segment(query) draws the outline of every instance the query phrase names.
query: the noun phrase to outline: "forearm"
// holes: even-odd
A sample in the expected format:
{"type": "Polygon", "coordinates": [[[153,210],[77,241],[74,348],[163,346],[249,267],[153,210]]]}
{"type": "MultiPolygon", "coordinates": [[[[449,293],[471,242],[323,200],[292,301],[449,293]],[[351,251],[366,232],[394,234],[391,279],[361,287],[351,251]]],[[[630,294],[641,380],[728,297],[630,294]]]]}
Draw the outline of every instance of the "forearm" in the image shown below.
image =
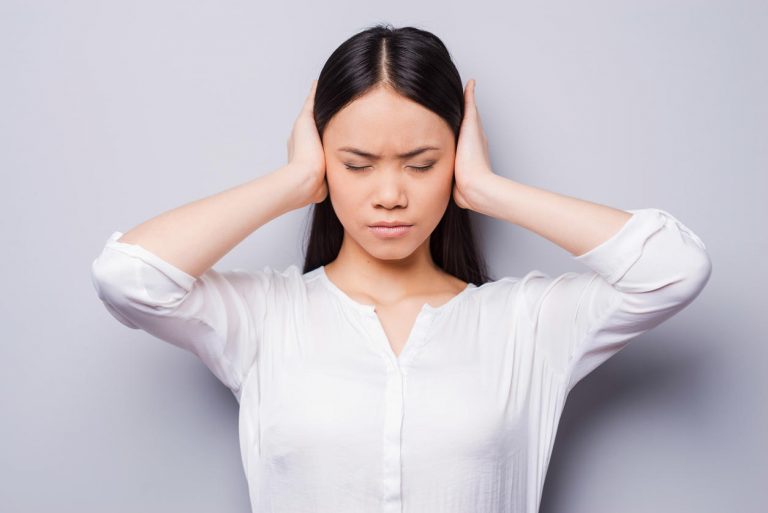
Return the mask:
{"type": "Polygon", "coordinates": [[[490,174],[472,186],[469,200],[472,210],[524,227],[558,245],[576,257],[585,253],[611,237],[624,225],[631,215],[623,210],[618,209],[516,182],[500,175],[490,174]]]}
{"type": "Polygon", "coordinates": [[[196,277],[201,275],[250,234],[274,218],[305,205],[304,196],[298,173],[285,166],[240,185],[170,210],[138,225],[124,234],[118,241],[140,245],[173,265],[196,277]]]}

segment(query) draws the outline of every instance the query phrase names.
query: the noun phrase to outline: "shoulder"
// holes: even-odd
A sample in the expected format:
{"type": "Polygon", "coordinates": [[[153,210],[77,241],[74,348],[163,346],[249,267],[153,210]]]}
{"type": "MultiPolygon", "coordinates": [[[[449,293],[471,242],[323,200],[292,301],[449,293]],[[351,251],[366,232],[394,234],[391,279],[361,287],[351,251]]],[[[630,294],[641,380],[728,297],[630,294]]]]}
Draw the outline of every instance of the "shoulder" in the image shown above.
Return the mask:
{"type": "Polygon", "coordinates": [[[300,269],[295,263],[284,267],[274,267],[270,265],[265,265],[260,268],[252,269],[235,268],[218,274],[226,276],[228,282],[245,293],[263,298],[264,296],[273,297],[288,297],[293,298],[300,294],[303,288],[303,277],[300,269]]]}
{"type": "Polygon", "coordinates": [[[528,275],[524,277],[514,276],[509,275],[488,281],[479,285],[473,284],[469,293],[473,300],[488,303],[494,303],[505,302],[515,295],[519,288],[521,283],[528,275]]]}
{"type": "Polygon", "coordinates": [[[579,273],[566,273],[553,276],[535,268],[522,275],[506,275],[478,286],[472,291],[478,301],[503,304],[524,302],[526,308],[531,309],[557,281],[571,278],[579,273]]]}

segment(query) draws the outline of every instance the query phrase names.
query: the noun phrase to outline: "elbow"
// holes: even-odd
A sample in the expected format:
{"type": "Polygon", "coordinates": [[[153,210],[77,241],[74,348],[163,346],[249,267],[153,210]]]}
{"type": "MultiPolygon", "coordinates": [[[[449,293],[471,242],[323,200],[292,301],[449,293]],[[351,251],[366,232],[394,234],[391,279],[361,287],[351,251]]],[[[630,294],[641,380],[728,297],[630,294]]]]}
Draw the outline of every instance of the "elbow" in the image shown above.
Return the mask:
{"type": "Polygon", "coordinates": [[[119,296],[118,291],[120,287],[116,285],[114,268],[110,269],[110,265],[106,260],[104,252],[91,262],[90,273],[91,281],[99,299],[105,302],[111,302],[119,296]]]}
{"type": "Polygon", "coordinates": [[[712,261],[706,249],[700,248],[696,248],[695,250],[687,252],[686,258],[681,261],[682,265],[677,274],[677,278],[669,288],[668,292],[675,303],[679,303],[686,305],[698,297],[709,281],[712,271],[712,261]]]}
{"type": "Polygon", "coordinates": [[[91,264],[91,280],[99,298],[110,307],[120,311],[130,309],[152,312],[171,309],[179,305],[189,292],[154,267],[136,258],[106,248],[91,264]]]}
{"type": "Polygon", "coordinates": [[[675,278],[672,283],[670,292],[677,302],[688,304],[699,295],[709,281],[712,271],[712,261],[705,244],[699,236],[675,218],[667,214],[674,222],[669,226],[674,226],[675,230],[668,231],[670,235],[675,234],[669,240],[665,253],[669,263],[669,270],[675,270],[671,273],[675,278]]]}
{"type": "Polygon", "coordinates": [[[692,300],[699,295],[708,282],[712,271],[712,263],[711,258],[704,242],[699,236],[686,226],[676,219],[674,220],[683,243],[680,255],[682,281],[682,289],[683,299],[687,302],[692,300]]]}
{"type": "Polygon", "coordinates": [[[696,252],[696,257],[691,260],[687,281],[690,295],[694,298],[699,295],[709,281],[712,271],[712,263],[711,258],[707,250],[703,248],[696,252]]]}
{"type": "Polygon", "coordinates": [[[648,214],[649,223],[648,230],[653,232],[642,241],[643,245],[638,257],[614,285],[616,289],[626,294],[637,307],[649,311],[662,310],[675,311],[693,301],[702,291],[710,279],[712,268],[712,261],[704,243],[698,235],[667,212],[655,209],[660,216],[657,220],[648,214]]]}

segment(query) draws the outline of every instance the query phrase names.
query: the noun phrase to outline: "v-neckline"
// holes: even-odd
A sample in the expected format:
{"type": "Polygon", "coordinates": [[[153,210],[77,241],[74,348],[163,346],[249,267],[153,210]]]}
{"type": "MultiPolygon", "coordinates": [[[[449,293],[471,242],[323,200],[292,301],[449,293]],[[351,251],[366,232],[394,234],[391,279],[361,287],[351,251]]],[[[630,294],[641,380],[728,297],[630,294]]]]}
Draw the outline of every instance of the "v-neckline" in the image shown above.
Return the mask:
{"type": "Polygon", "coordinates": [[[390,341],[387,336],[380,318],[376,310],[376,305],[359,302],[351,297],[333,282],[328,276],[325,270],[325,265],[320,265],[319,270],[320,279],[329,289],[347,305],[364,314],[375,327],[379,341],[383,344],[387,356],[398,368],[409,359],[410,355],[425,338],[427,328],[436,314],[446,310],[463,299],[470,291],[477,288],[475,284],[469,283],[457,294],[441,305],[433,306],[427,302],[423,303],[411,327],[405,342],[401,349],[399,354],[395,354],[390,341]]]}

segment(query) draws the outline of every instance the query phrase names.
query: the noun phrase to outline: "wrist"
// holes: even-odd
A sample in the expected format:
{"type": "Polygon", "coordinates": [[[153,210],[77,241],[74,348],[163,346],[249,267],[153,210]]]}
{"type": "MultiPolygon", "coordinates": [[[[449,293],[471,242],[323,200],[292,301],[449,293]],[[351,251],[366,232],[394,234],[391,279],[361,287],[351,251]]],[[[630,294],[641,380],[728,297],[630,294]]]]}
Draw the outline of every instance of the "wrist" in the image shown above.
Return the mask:
{"type": "Polygon", "coordinates": [[[311,187],[310,178],[307,173],[303,173],[293,165],[287,164],[273,171],[274,178],[281,182],[281,188],[284,192],[284,196],[291,210],[299,209],[304,207],[311,203],[310,196],[311,187]]]}
{"type": "Polygon", "coordinates": [[[284,165],[279,171],[284,176],[289,187],[298,204],[298,209],[321,201],[327,191],[325,169],[316,170],[312,167],[296,163],[284,165]]]}
{"type": "Polygon", "coordinates": [[[498,188],[503,186],[502,182],[506,181],[506,179],[492,172],[486,172],[475,177],[467,184],[460,187],[465,198],[469,204],[472,210],[485,215],[494,216],[494,203],[498,194],[498,188]]]}

